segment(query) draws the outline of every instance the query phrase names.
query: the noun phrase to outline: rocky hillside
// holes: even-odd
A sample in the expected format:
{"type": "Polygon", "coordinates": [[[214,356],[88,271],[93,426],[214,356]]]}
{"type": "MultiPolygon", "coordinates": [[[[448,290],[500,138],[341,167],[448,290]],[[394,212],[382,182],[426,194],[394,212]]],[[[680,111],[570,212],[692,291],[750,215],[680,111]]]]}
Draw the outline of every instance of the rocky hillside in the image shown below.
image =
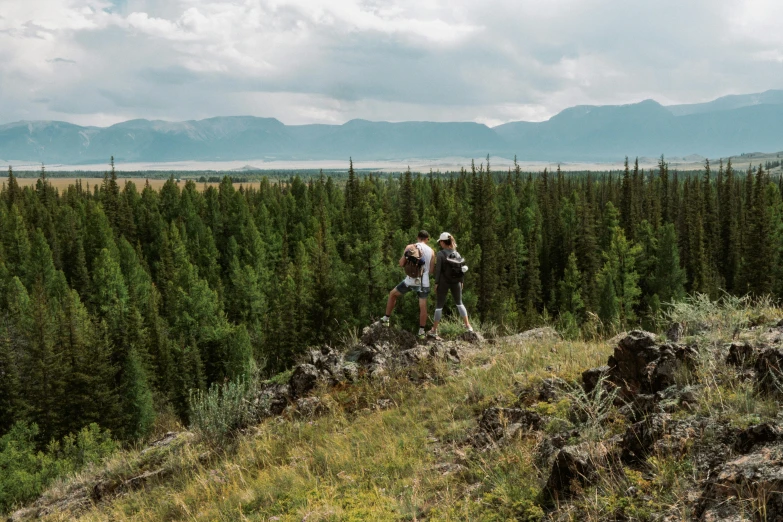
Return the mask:
{"type": "Polygon", "coordinates": [[[779,414],[783,373],[783,322],[778,308],[715,311],[708,317],[683,308],[671,314],[677,319],[663,336],[635,330],[607,342],[569,342],[548,328],[486,340],[478,334],[425,345],[406,332],[374,325],[339,349],[328,347],[314,350],[292,372],[252,388],[250,415],[227,439],[212,438],[203,430],[172,432],[141,450],[123,452],[101,466],[58,484],[32,505],[16,512],[9,520],[309,520],[783,520],[783,418],[779,414]]]}

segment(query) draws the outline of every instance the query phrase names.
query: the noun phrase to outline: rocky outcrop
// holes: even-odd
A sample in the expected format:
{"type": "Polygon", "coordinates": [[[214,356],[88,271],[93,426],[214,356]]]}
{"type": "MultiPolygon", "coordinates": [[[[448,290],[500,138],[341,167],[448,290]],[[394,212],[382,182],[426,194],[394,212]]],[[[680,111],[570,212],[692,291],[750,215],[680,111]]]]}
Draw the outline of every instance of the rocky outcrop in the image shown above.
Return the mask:
{"type": "Polygon", "coordinates": [[[726,362],[731,365],[743,367],[746,366],[752,366],[755,362],[756,356],[757,354],[752,345],[746,341],[744,342],[736,342],[729,345],[729,350],[726,362]]]}
{"type": "Polygon", "coordinates": [[[521,432],[541,429],[543,420],[539,414],[533,411],[519,408],[490,407],[484,410],[479,419],[477,429],[468,438],[470,444],[479,449],[488,449],[514,437],[521,432]]]}
{"type": "Polygon", "coordinates": [[[609,376],[610,367],[606,365],[586,370],[582,374],[583,389],[589,394],[597,387],[598,383],[602,378],[605,379],[609,376]]]}
{"type": "Polygon", "coordinates": [[[474,344],[478,344],[484,342],[485,340],[482,334],[478,332],[474,331],[468,331],[463,333],[459,336],[459,340],[469,343],[474,344]]]}
{"type": "Polygon", "coordinates": [[[783,348],[773,347],[764,347],[759,352],[755,363],[756,377],[758,380],[759,387],[763,390],[770,392],[780,391],[783,386],[783,348]]]}
{"type": "Polygon", "coordinates": [[[569,498],[577,489],[593,483],[601,470],[610,471],[618,466],[617,437],[601,442],[586,442],[576,445],[566,446],[559,450],[555,458],[546,486],[545,491],[550,500],[557,502],[569,498]]]}
{"type": "Polygon", "coordinates": [[[691,364],[695,362],[698,354],[694,348],[675,344],[656,344],[657,339],[654,334],[640,330],[636,330],[631,332],[620,341],[608,361],[609,371],[609,380],[620,387],[624,396],[630,398],[639,393],[654,393],[665,389],[674,384],[678,367],[683,364],[691,364]]]}
{"type": "Polygon", "coordinates": [[[741,455],[749,452],[758,446],[783,441],[783,427],[768,422],[748,427],[739,431],[735,436],[735,441],[732,448],[741,455]]]}
{"type": "Polygon", "coordinates": [[[749,454],[741,456],[727,462],[719,469],[715,478],[709,482],[697,504],[697,515],[700,520],[717,520],[716,516],[727,517],[732,511],[739,512],[738,499],[749,499],[751,507],[755,503],[753,511],[761,511],[764,520],[776,521],[783,520],[783,445],[779,445],[761,447],[749,454]]]}

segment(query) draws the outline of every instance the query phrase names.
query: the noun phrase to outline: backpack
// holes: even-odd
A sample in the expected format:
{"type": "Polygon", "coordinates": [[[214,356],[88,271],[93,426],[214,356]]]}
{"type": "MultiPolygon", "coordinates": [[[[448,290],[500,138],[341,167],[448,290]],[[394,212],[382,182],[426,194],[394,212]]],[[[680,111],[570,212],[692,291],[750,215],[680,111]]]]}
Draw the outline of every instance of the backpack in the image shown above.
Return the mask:
{"type": "Polygon", "coordinates": [[[455,251],[446,256],[444,265],[442,269],[442,273],[446,280],[446,282],[461,282],[464,278],[464,274],[468,269],[466,262],[462,256],[456,251],[455,251]]]}
{"type": "Polygon", "coordinates": [[[417,245],[415,248],[407,250],[404,255],[406,260],[404,267],[405,274],[413,279],[417,279],[421,277],[425,263],[421,250],[417,245]]]}

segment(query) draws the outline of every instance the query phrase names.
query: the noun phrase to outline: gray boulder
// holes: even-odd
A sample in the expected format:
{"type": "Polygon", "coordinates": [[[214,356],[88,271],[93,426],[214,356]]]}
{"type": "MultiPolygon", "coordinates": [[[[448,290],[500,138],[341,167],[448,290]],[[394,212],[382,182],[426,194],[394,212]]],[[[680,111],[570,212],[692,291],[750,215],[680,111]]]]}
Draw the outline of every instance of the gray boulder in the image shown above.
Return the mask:
{"type": "Polygon", "coordinates": [[[297,398],[305,396],[315,388],[320,377],[320,373],[314,365],[310,364],[299,364],[295,369],[290,379],[289,383],[293,397],[297,398]]]}

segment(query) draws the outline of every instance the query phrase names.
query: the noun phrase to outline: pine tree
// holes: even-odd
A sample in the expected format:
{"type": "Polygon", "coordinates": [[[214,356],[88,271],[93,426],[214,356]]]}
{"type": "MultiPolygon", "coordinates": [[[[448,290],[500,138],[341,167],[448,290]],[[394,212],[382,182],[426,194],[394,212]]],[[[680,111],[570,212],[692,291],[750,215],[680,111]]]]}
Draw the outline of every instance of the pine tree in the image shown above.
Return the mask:
{"type": "Polygon", "coordinates": [[[561,313],[566,312],[570,313],[574,318],[579,319],[584,309],[584,303],[581,296],[582,276],[577,267],[577,256],[572,252],[569,256],[563,279],[560,283],[559,309],[561,313]]]}
{"type": "MultiPolygon", "coordinates": [[[[635,309],[641,292],[638,285],[639,276],[635,268],[635,262],[640,247],[631,245],[625,237],[624,233],[620,227],[615,227],[609,249],[605,254],[606,261],[602,270],[599,274],[599,285],[602,289],[600,309],[607,313],[615,308],[609,298],[611,294],[604,287],[610,279],[614,286],[613,294],[616,304],[620,324],[627,325],[631,324],[636,320],[635,309]]],[[[612,319],[612,315],[606,315],[606,319],[612,319]]]]}
{"type": "Polygon", "coordinates": [[[651,286],[650,291],[659,298],[662,303],[672,303],[682,299],[685,295],[684,285],[686,281],[685,270],[681,268],[677,243],[676,231],[674,225],[669,223],[659,229],[657,241],[658,245],[656,259],[656,263],[653,282],[651,286]]]}
{"type": "Polygon", "coordinates": [[[770,293],[773,287],[774,262],[775,254],[771,240],[774,232],[771,213],[768,203],[768,197],[769,179],[767,173],[763,170],[763,166],[759,165],[753,185],[752,199],[750,209],[745,254],[743,261],[744,280],[748,291],[758,296],[770,293]]]}
{"type": "Polygon", "coordinates": [[[401,183],[399,200],[400,228],[405,231],[411,231],[419,221],[416,209],[416,202],[413,190],[412,174],[409,167],[405,173],[401,183]]]}
{"type": "Polygon", "coordinates": [[[702,212],[704,227],[704,250],[706,269],[706,288],[713,297],[717,297],[717,290],[721,285],[718,268],[720,247],[719,220],[718,221],[716,194],[711,179],[711,170],[708,158],[705,162],[705,170],[702,183],[702,212]]]}
{"type": "Polygon", "coordinates": [[[6,200],[9,210],[17,203],[21,204],[22,196],[22,192],[19,186],[11,166],[9,164],[8,171],[8,178],[6,190],[6,200]]]}
{"type": "Polygon", "coordinates": [[[619,327],[620,321],[620,303],[616,294],[616,284],[613,277],[613,270],[607,262],[598,274],[598,286],[600,289],[598,315],[603,324],[604,332],[609,333],[614,331],[619,327]]]}
{"type": "Polygon", "coordinates": [[[632,229],[633,225],[632,220],[632,215],[633,187],[629,167],[628,158],[626,155],[622,181],[622,199],[620,203],[620,222],[627,236],[632,238],[634,232],[632,229]]]}

